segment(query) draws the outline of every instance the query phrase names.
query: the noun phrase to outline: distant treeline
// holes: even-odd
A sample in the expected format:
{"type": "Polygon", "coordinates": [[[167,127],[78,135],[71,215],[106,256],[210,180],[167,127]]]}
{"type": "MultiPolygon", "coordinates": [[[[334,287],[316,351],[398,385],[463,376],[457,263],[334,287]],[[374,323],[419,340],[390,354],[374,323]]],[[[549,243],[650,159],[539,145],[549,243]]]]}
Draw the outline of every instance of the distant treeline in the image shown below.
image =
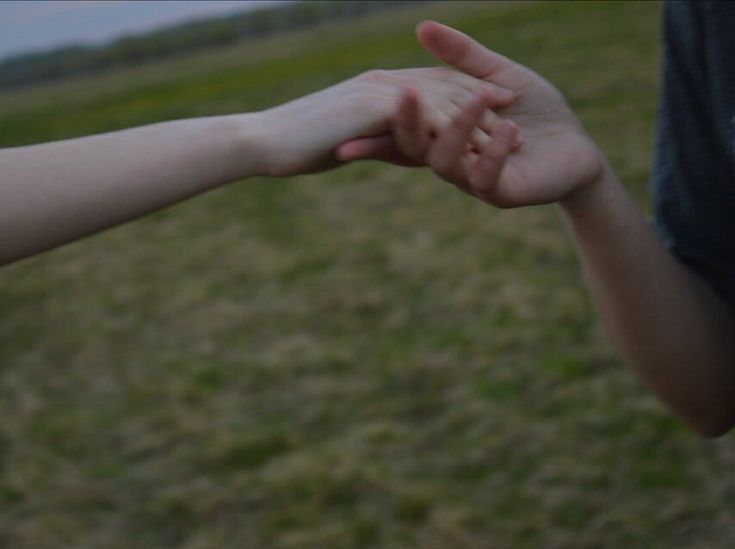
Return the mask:
{"type": "Polygon", "coordinates": [[[126,36],[106,45],[98,46],[72,46],[46,52],[14,56],[0,63],[0,88],[16,87],[28,84],[59,79],[73,75],[96,72],[215,46],[230,44],[267,35],[286,30],[308,27],[323,21],[354,17],[387,9],[393,9],[417,4],[414,0],[338,0],[334,1],[308,1],[290,2],[274,6],[223,17],[214,17],[160,29],[146,34],[126,36]]]}

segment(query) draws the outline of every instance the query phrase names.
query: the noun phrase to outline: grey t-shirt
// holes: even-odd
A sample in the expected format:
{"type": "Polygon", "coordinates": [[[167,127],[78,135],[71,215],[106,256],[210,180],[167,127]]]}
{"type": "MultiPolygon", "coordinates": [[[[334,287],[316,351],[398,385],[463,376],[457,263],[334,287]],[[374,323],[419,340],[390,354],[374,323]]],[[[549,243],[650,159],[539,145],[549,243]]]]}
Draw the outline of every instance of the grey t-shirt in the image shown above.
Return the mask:
{"type": "Polygon", "coordinates": [[[735,312],[735,1],[669,1],[664,6],[664,48],[662,94],[659,109],[653,184],[656,226],[669,248],[686,264],[712,285],[729,303],[735,312]]]}

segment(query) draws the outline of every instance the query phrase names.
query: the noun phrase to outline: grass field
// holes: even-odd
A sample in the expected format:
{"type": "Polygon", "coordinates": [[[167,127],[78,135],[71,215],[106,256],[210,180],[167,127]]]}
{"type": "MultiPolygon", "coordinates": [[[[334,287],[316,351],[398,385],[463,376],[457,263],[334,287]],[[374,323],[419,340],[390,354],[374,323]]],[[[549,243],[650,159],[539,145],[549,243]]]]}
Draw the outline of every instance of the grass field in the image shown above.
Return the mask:
{"type": "MultiPolygon", "coordinates": [[[[586,547],[735,548],[735,445],[731,436],[715,442],[699,440],[675,422],[612,353],[595,320],[574,255],[553,206],[500,212],[468,198],[424,171],[361,163],[313,177],[242,182],[103,234],[0,270],[0,546],[12,548],[125,547],[243,548],[360,547],[485,548],[586,547]]],[[[456,26],[544,74],[564,91],[635,196],[645,208],[658,80],[658,3],[454,3],[394,13],[96,76],[0,95],[0,146],[20,145],[174,118],[257,109],[292,98],[368,69],[432,64],[413,39],[416,21],[430,16],[456,26]]]]}

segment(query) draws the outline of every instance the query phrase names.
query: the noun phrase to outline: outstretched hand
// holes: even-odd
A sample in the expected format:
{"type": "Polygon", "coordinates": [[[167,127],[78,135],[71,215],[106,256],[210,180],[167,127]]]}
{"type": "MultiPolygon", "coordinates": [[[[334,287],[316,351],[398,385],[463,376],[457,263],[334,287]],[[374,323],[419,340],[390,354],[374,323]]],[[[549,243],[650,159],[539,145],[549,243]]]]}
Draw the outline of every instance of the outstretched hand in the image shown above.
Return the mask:
{"type": "MultiPolygon", "coordinates": [[[[363,136],[390,136],[392,122],[405,88],[410,87],[420,91],[424,99],[422,121],[426,128],[434,132],[448,123],[461,106],[476,90],[481,89],[486,95],[490,107],[503,107],[514,100],[513,93],[489,82],[482,81],[456,70],[443,67],[370,71],[326,89],[250,116],[260,129],[258,143],[261,175],[284,176],[320,171],[339,165],[334,151],[341,143],[363,136]]],[[[399,164],[416,165],[413,160],[395,150],[391,160],[399,164]]],[[[495,123],[495,115],[489,110],[484,113],[480,124],[488,127],[495,123]]],[[[483,138],[479,129],[474,133],[479,140],[483,138]]]]}
{"type": "MultiPolygon", "coordinates": [[[[421,97],[415,89],[407,88],[400,102],[394,119],[392,138],[384,144],[383,159],[396,163],[396,158],[418,165],[430,166],[439,176],[468,193],[483,198],[483,182],[496,180],[508,155],[520,146],[515,123],[501,119],[488,111],[493,99],[480,89],[464,104],[450,121],[435,135],[429,130],[421,97]]],[[[350,147],[343,147],[338,154],[350,155],[350,147]]],[[[373,146],[378,142],[373,139],[366,146],[373,146]]],[[[360,143],[353,145],[353,153],[360,147],[360,143]]]]}
{"type": "MultiPolygon", "coordinates": [[[[424,22],[417,27],[417,35],[421,44],[438,58],[468,75],[514,92],[516,97],[513,103],[496,111],[502,118],[514,124],[510,125],[497,119],[492,128],[485,128],[486,140],[468,147],[467,124],[482,117],[468,105],[463,113],[442,128],[430,145],[431,151],[424,160],[438,175],[498,207],[512,207],[561,201],[599,176],[603,166],[602,157],[559,91],[546,80],[528,68],[486,48],[465,34],[435,22],[424,22]],[[513,153],[513,125],[523,141],[523,146],[513,153]],[[456,141],[463,136],[465,140],[461,149],[456,141]]],[[[366,158],[386,159],[392,146],[406,156],[417,147],[402,136],[399,128],[406,123],[416,101],[415,94],[408,92],[401,106],[393,133],[392,145],[382,137],[363,138],[345,143],[338,148],[337,155],[343,160],[366,158]]],[[[420,123],[414,122],[412,131],[417,134],[425,132],[420,123]]],[[[414,142],[425,144],[428,137],[414,137],[414,142]]],[[[476,123],[469,135],[482,127],[482,123],[476,123]]]]}

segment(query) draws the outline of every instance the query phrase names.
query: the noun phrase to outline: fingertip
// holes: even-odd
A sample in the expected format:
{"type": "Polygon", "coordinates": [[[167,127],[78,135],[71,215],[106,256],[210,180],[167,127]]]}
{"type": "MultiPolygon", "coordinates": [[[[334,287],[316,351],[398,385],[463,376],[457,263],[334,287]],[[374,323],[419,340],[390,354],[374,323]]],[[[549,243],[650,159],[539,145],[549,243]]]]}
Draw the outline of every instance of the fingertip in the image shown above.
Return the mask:
{"type": "Polygon", "coordinates": [[[423,20],[416,25],[415,30],[415,35],[417,39],[422,45],[426,46],[427,40],[427,34],[431,32],[429,29],[431,25],[432,21],[427,20],[423,20]]]}
{"type": "Polygon", "coordinates": [[[515,101],[517,96],[515,92],[509,89],[498,86],[494,89],[492,94],[495,100],[503,103],[504,104],[509,104],[515,101]]]}
{"type": "Polygon", "coordinates": [[[351,143],[345,143],[340,145],[339,145],[335,151],[335,156],[337,160],[344,162],[349,162],[355,158],[354,153],[354,148],[351,143]]]}
{"type": "Polygon", "coordinates": [[[498,128],[497,137],[499,137],[503,140],[512,143],[515,141],[518,135],[518,127],[516,123],[512,120],[504,119],[500,127],[498,128]]]}
{"type": "Polygon", "coordinates": [[[419,98],[419,94],[418,90],[414,87],[409,85],[403,85],[402,88],[402,96],[401,96],[403,104],[414,105],[418,104],[419,98]]]}
{"type": "Polygon", "coordinates": [[[395,115],[394,120],[398,128],[402,128],[411,131],[419,124],[418,120],[420,115],[419,98],[418,90],[410,86],[404,86],[402,95],[399,102],[397,111],[395,115]]]}
{"type": "Polygon", "coordinates": [[[475,92],[471,98],[468,104],[468,109],[481,114],[485,109],[489,108],[492,104],[492,95],[488,90],[480,89],[475,92]]]}
{"type": "Polygon", "coordinates": [[[439,25],[436,21],[430,20],[422,20],[416,25],[415,30],[416,35],[419,39],[423,36],[426,36],[426,33],[431,33],[431,29],[439,25]]]}
{"type": "Polygon", "coordinates": [[[440,48],[445,30],[449,28],[442,24],[432,20],[423,20],[416,26],[415,33],[418,40],[426,49],[432,50],[436,48],[440,48]]]}
{"type": "Polygon", "coordinates": [[[512,142],[511,151],[517,151],[521,147],[524,142],[524,139],[520,133],[520,128],[515,122],[511,120],[506,120],[511,130],[510,138],[512,142]]]}
{"type": "Polygon", "coordinates": [[[487,143],[483,145],[480,151],[480,160],[490,162],[504,161],[507,156],[513,149],[515,139],[513,127],[508,119],[503,121],[494,133],[491,140],[487,143]]]}

